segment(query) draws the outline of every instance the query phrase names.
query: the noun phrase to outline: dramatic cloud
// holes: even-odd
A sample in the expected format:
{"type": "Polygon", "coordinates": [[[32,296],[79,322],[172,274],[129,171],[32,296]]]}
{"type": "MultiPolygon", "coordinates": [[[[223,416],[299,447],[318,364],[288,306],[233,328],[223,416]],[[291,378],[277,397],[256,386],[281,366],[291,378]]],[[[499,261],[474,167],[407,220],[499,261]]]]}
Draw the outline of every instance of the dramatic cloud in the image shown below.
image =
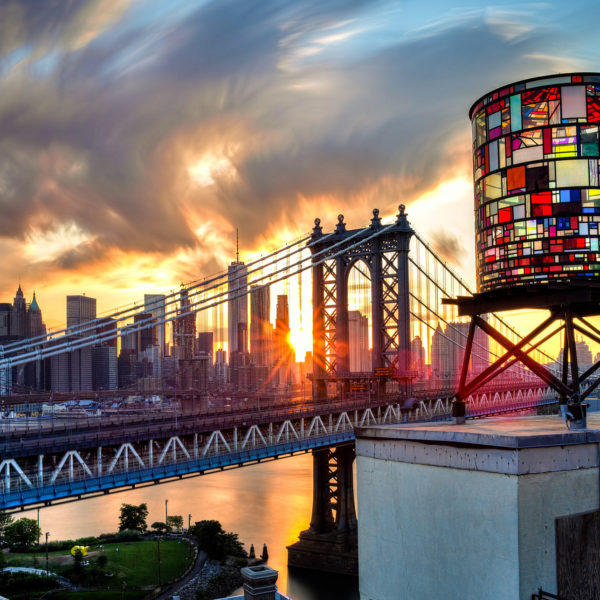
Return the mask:
{"type": "Polygon", "coordinates": [[[438,19],[431,21],[414,9],[388,2],[306,1],[119,2],[101,1],[11,2],[0,5],[0,246],[10,248],[10,261],[0,275],[0,288],[11,294],[19,271],[34,285],[92,284],[91,272],[103,271],[95,286],[140,289],[149,283],[139,266],[152,264],[167,286],[222,268],[234,249],[235,228],[239,226],[242,246],[249,250],[309,230],[316,215],[330,228],[341,211],[352,228],[367,224],[373,206],[391,216],[401,201],[408,205],[413,225],[434,238],[447,259],[472,269],[472,205],[465,182],[470,181],[470,126],[465,113],[478,96],[502,83],[560,68],[587,68],[581,54],[564,50],[571,43],[562,24],[575,21],[588,5],[557,6],[554,21],[536,5],[503,5],[501,9],[481,10],[476,3],[459,11],[436,2],[438,19]],[[453,220],[453,233],[434,235],[440,224],[431,223],[431,212],[439,203],[453,220]],[[438,196],[448,182],[459,182],[447,199],[438,196]]]}

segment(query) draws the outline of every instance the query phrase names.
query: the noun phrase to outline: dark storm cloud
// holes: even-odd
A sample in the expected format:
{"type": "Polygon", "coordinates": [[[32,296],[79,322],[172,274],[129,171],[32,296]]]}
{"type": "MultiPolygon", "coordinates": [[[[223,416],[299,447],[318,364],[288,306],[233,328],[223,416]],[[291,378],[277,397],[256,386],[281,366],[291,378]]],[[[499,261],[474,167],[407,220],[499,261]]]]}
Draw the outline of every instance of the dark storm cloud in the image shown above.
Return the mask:
{"type": "Polygon", "coordinates": [[[306,62],[301,51],[312,44],[311,35],[361,15],[367,2],[227,2],[210,2],[179,21],[135,23],[107,28],[87,43],[81,42],[95,17],[94,8],[108,4],[76,2],[26,3],[20,12],[10,4],[17,31],[4,46],[5,56],[28,43],[36,60],[4,70],[5,93],[0,99],[0,236],[22,237],[30,228],[49,229],[63,222],[75,222],[94,242],[68,252],[56,262],[60,268],[74,268],[116,247],[126,251],[167,252],[204,245],[190,226],[189,212],[224,211],[231,224],[243,224],[243,241],[247,243],[263,232],[268,221],[295,210],[298,197],[333,196],[340,204],[383,177],[397,177],[407,200],[449,174],[469,149],[450,146],[459,131],[470,130],[465,111],[478,94],[505,81],[532,74],[538,61],[522,57],[544,43],[544,38],[532,34],[509,42],[492,31],[480,14],[419,38],[403,39],[384,50],[364,52],[368,56],[343,62],[327,59],[328,44],[322,44],[316,58],[306,62]],[[236,177],[214,174],[215,185],[182,193],[182,154],[187,146],[200,151],[228,137],[230,122],[242,123],[227,154],[236,171],[236,177]]]}
{"type": "Polygon", "coordinates": [[[440,254],[442,258],[451,263],[456,264],[460,264],[465,255],[466,251],[460,239],[454,234],[444,230],[438,230],[431,233],[432,242],[434,249],[440,254]]]}

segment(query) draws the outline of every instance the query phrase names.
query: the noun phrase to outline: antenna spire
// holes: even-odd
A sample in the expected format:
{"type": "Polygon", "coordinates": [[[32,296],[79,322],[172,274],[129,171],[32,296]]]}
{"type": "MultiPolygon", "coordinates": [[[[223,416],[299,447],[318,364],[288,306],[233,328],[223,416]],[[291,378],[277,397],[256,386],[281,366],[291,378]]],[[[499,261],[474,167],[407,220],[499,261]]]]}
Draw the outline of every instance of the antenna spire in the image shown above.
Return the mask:
{"type": "Polygon", "coordinates": [[[239,262],[239,230],[240,229],[236,228],[236,262],[240,263],[239,262]]]}

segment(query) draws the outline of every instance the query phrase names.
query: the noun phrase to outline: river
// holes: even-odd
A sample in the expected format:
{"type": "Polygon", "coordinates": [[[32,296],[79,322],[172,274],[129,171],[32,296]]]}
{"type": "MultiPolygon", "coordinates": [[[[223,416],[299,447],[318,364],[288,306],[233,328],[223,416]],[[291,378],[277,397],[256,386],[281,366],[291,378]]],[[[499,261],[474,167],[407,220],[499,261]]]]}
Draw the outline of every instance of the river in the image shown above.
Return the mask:
{"type": "MultiPolygon", "coordinates": [[[[122,503],[138,504],[145,502],[149,508],[148,524],[165,520],[165,499],[169,514],[183,516],[186,527],[191,513],[191,522],[206,519],[219,519],[225,530],[238,533],[247,550],[254,544],[257,555],[261,553],[263,544],[267,544],[270,566],[279,571],[278,589],[295,600],[359,600],[357,579],[308,572],[297,569],[288,569],[286,546],[296,541],[300,532],[308,527],[312,504],[312,455],[307,454],[203,476],[40,509],[40,526],[43,533],[50,531],[50,540],[71,539],[118,530],[119,509],[122,503]]],[[[36,510],[17,515],[37,519],[36,510]]]]}

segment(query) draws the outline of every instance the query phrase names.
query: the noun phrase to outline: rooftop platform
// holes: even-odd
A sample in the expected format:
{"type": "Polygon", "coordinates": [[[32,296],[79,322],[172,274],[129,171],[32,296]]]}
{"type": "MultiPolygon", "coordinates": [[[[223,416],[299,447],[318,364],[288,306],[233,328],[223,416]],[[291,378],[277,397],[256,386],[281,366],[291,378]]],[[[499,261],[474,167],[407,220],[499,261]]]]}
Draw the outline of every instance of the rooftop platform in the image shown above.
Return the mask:
{"type": "Polygon", "coordinates": [[[469,420],[463,425],[457,425],[447,422],[437,422],[418,425],[388,425],[364,427],[355,429],[357,437],[366,437],[416,441],[428,443],[445,443],[472,446],[519,449],[600,442],[600,413],[590,413],[587,420],[588,428],[584,430],[568,430],[564,422],[558,415],[544,416],[522,416],[499,418],[495,417],[469,420]]]}
{"type": "Polygon", "coordinates": [[[517,475],[600,467],[600,457],[598,451],[600,440],[600,413],[588,415],[588,430],[569,430],[559,416],[535,416],[468,420],[464,425],[441,422],[416,425],[389,425],[364,427],[355,429],[357,454],[364,457],[441,467],[517,475]]]}

